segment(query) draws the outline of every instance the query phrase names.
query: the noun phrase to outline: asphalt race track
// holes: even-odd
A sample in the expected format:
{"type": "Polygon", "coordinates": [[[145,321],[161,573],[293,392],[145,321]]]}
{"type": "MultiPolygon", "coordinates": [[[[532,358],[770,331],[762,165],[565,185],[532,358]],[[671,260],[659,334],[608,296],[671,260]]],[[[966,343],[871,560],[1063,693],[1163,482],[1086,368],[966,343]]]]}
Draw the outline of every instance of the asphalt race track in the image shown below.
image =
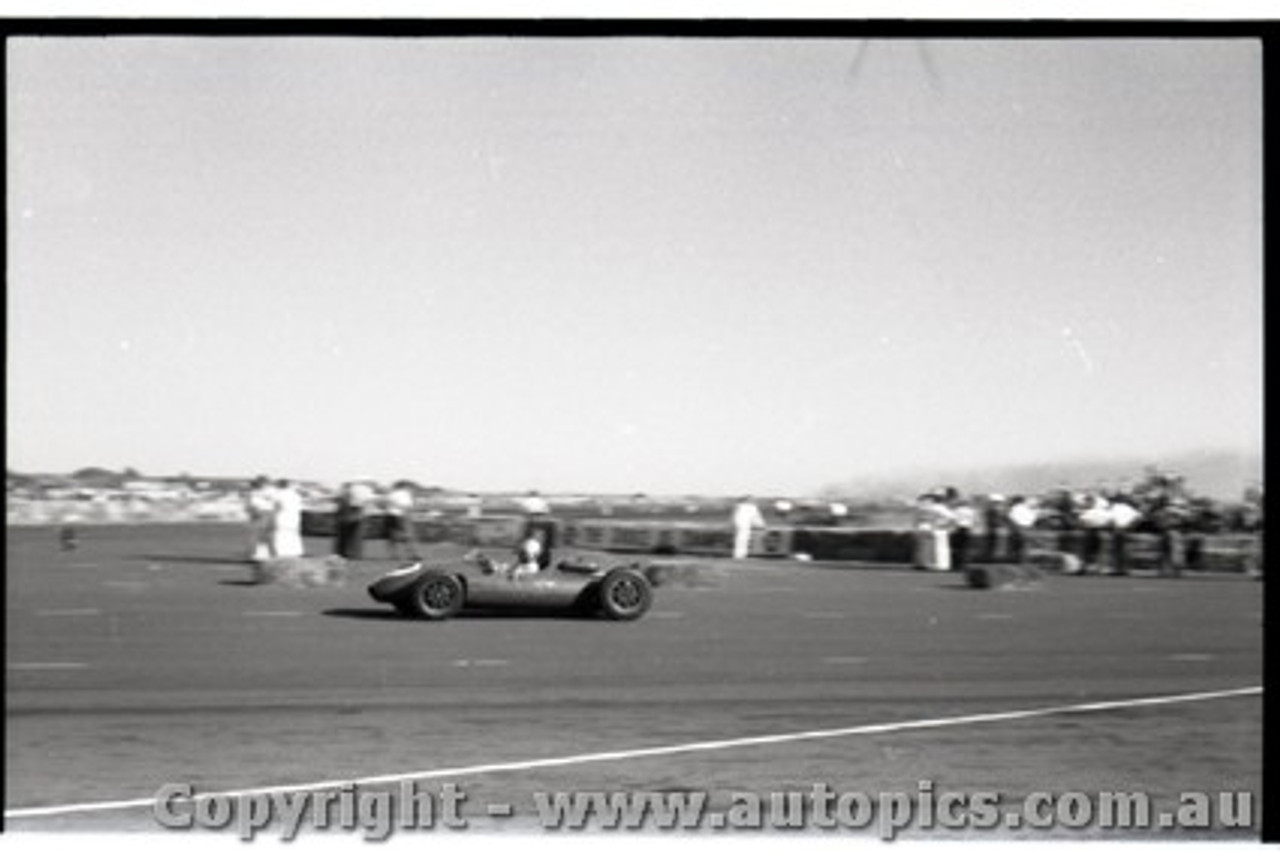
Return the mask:
{"type": "Polygon", "coordinates": [[[421,777],[423,790],[452,782],[465,791],[472,831],[541,831],[530,804],[534,791],[759,791],[807,789],[820,782],[838,791],[940,790],[995,790],[1012,797],[1033,791],[1258,792],[1261,786],[1262,583],[1242,577],[1049,577],[1036,589],[1000,592],[969,590],[957,576],[892,568],[702,559],[698,583],[663,586],[649,615],[632,624],[544,616],[462,617],[442,624],[407,621],[367,599],[364,584],[393,563],[375,558],[357,564],[344,588],[299,589],[249,585],[241,529],[221,524],[87,528],[78,551],[61,553],[54,529],[10,528],[7,543],[7,718],[6,831],[161,831],[145,801],[167,782],[190,782],[197,792],[242,791],[271,786],[421,777]],[[1076,712],[1008,713],[1112,702],[1118,705],[1076,712]],[[491,803],[510,805],[512,816],[490,813],[491,803]]]}

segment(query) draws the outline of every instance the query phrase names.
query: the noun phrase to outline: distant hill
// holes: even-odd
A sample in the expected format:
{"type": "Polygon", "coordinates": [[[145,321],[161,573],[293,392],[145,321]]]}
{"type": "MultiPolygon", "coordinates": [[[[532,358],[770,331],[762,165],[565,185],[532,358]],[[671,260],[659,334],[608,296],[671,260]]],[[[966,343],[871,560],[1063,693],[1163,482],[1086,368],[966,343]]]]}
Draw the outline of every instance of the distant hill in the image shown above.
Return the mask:
{"type": "Polygon", "coordinates": [[[1246,486],[1263,480],[1263,462],[1261,454],[1219,450],[1208,450],[1147,458],[1084,460],[1038,464],[1020,464],[986,468],[962,467],[898,472],[892,475],[850,479],[828,485],[822,492],[857,497],[875,498],[911,496],[942,485],[951,485],[965,493],[1040,493],[1062,484],[1083,488],[1102,483],[1112,486],[1141,478],[1146,468],[1151,466],[1183,476],[1191,493],[1222,500],[1239,500],[1246,486]]]}

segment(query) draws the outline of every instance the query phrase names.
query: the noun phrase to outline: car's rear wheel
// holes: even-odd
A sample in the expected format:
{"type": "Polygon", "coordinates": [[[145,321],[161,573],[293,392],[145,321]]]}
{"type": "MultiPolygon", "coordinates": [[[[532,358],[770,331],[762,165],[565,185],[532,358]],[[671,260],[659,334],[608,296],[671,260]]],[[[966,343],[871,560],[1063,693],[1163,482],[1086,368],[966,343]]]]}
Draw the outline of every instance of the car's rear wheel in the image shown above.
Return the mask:
{"type": "Polygon", "coordinates": [[[605,617],[611,620],[633,620],[639,618],[649,609],[652,599],[652,592],[650,584],[643,574],[628,568],[618,568],[609,572],[600,582],[598,591],[599,611],[605,617]]]}
{"type": "Polygon", "coordinates": [[[440,620],[449,618],[461,611],[465,601],[465,589],[458,578],[449,574],[429,572],[416,582],[410,590],[404,606],[408,613],[417,617],[433,620],[440,620]]]}

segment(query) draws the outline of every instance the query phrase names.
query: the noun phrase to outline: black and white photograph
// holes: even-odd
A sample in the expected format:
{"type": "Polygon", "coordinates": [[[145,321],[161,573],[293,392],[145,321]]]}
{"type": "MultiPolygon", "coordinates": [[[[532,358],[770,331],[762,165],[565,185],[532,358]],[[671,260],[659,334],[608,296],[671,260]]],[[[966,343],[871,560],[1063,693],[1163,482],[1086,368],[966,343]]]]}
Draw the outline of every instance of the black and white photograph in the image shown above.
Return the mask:
{"type": "Polygon", "coordinates": [[[5,835],[18,843],[98,834],[117,839],[472,843],[825,841],[1216,842],[1264,840],[1264,65],[1272,27],[1263,21],[950,22],[721,18],[114,19],[5,20],[6,256],[5,835]]]}

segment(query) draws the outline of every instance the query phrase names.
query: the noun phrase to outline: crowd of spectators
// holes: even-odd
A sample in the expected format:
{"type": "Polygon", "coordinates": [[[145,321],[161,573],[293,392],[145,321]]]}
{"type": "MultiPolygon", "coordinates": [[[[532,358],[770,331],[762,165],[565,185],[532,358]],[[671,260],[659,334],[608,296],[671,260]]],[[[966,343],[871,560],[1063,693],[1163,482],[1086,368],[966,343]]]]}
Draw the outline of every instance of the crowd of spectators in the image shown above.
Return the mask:
{"type": "Polygon", "coordinates": [[[1026,558],[1028,538],[1037,530],[1058,532],[1056,549],[1079,560],[1080,570],[1087,573],[1129,573],[1131,535],[1139,533],[1158,536],[1160,568],[1174,574],[1184,566],[1195,568],[1201,563],[1205,535],[1225,533],[1254,534],[1263,528],[1263,492],[1260,485],[1248,488],[1239,502],[1227,503],[1192,494],[1180,475],[1148,469],[1142,479],[1130,485],[1113,488],[1078,489],[1062,486],[1034,496],[990,494],[968,498],[949,487],[922,494],[916,502],[916,567],[937,570],[963,569],[967,558],[1020,563],[1026,558]]]}
{"type": "Polygon", "coordinates": [[[1198,533],[1245,533],[1261,531],[1263,521],[1263,492],[1260,485],[1250,486],[1239,501],[1227,502],[1193,494],[1180,475],[1149,469],[1142,479],[1130,485],[1111,488],[1076,489],[1062,486],[1028,499],[1037,511],[1036,526],[1044,529],[1073,530],[1118,524],[1135,532],[1157,533],[1170,529],[1198,533]]]}

